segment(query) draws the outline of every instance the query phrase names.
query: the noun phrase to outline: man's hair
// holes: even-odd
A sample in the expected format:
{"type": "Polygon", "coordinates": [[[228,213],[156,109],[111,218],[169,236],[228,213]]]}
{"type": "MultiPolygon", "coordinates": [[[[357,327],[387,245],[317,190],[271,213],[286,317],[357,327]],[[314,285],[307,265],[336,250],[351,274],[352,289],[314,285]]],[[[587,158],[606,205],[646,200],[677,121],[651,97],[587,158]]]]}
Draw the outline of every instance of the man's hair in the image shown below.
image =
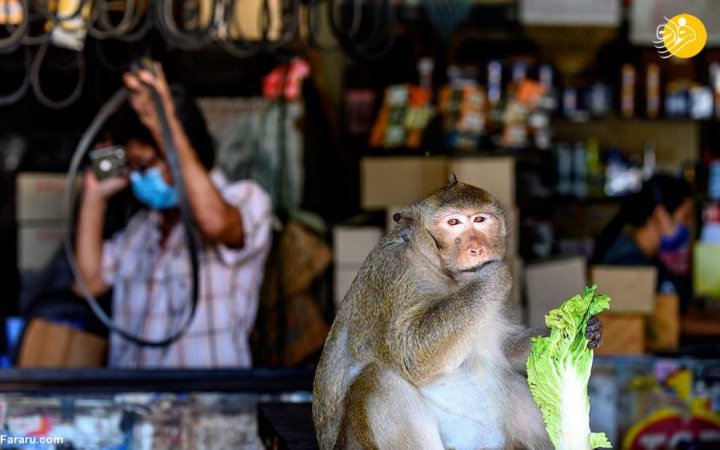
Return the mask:
{"type": "MultiPolygon", "coordinates": [[[[210,135],[203,115],[196,103],[182,88],[173,85],[172,92],[176,115],[184,130],[202,165],[208,170],[213,167],[215,159],[215,150],[213,141],[210,135]]],[[[134,139],[152,146],[159,150],[159,144],[155,140],[149,130],[142,124],[137,114],[127,102],[117,113],[110,118],[107,127],[113,143],[124,146],[129,140],[134,139]]]]}

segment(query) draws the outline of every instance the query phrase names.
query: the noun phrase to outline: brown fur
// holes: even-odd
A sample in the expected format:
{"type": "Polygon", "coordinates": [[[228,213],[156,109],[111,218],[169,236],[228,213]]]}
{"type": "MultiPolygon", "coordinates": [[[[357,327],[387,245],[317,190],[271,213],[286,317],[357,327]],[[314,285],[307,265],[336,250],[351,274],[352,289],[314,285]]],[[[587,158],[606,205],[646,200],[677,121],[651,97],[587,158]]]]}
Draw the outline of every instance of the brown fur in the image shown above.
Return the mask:
{"type": "Polygon", "coordinates": [[[446,377],[461,373],[492,388],[488,392],[504,392],[488,411],[488,418],[500,417],[505,448],[551,448],[539,412],[530,396],[527,384],[521,374],[529,348],[529,332],[507,318],[512,280],[504,260],[507,237],[503,209],[488,192],[454,180],[442,189],[415,203],[394,216],[397,225],[372,251],[350,287],[329,334],[314,382],[313,415],[321,450],[358,448],[403,449],[443,448],[453,425],[442,425],[429,390],[441,386],[446,377]],[[456,236],[441,227],[440,217],[449,211],[480,212],[490,219],[479,229],[474,228],[456,236]],[[480,268],[476,272],[464,273],[456,260],[471,250],[480,268]]]}

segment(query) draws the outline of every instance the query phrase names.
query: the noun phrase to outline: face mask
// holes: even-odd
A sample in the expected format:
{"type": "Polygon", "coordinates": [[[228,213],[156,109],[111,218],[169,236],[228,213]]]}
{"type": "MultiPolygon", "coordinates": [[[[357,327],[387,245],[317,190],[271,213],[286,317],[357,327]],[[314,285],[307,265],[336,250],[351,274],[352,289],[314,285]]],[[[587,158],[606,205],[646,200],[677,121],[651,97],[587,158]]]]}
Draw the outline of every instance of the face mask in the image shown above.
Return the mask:
{"type": "Polygon", "coordinates": [[[141,172],[134,171],[130,173],[130,179],[133,192],[136,197],[143,203],[153,209],[168,209],[177,206],[178,202],[178,195],[175,187],[166,183],[159,168],[154,167],[141,172]]]}
{"type": "Polygon", "coordinates": [[[661,238],[660,251],[675,251],[680,249],[689,243],[690,237],[690,230],[688,226],[684,224],[681,224],[676,227],[674,234],[667,236],[662,236],[661,238]]]}

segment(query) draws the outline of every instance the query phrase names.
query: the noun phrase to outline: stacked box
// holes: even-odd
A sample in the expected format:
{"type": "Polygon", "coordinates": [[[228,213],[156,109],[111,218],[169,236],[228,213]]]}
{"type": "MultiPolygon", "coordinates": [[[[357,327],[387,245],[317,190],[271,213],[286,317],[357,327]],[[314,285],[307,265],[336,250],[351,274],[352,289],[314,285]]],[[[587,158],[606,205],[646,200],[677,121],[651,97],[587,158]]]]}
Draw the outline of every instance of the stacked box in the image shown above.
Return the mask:
{"type": "Polygon", "coordinates": [[[383,236],[383,231],[380,227],[362,226],[336,226],[333,230],[334,256],[335,265],[334,280],[334,297],[336,309],[339,307],[349,287],[370,252],[383,236]]]}
{"type": "Polygon", "coordinates": [[[528,324],[532,327],[542,327],[545,323],[545,316],[550,310],[558,308],[563,302],[583,292],[587,285],[586,272],[586,263],[584,257],[571,257],[569,258],[555,259],[529,265],[525,268],[526,291],[528,303],[528,324]]]}
{"type": "Polygon", "coordinates": [[[645,350],[646,322],[646,317],[644,314],[634,313],[616,314],[612,313],[602,313],[599,317],[602,323],[603,331],[602,344],[594,352],[599,355],[636,355],[643,354],[645,350]]]}
{"type": "Polygon", "coordinates": [[[17,202],[18,240],[18,261],[23,287],[31,283],[32,275],[42,270],[49,262],[60,246],[65,235],[64,220],[66,215],[62,207],[62,199],[65,188],[66,178],[65,174],[49,173],[20,173],[17,178],[17,202]]]}

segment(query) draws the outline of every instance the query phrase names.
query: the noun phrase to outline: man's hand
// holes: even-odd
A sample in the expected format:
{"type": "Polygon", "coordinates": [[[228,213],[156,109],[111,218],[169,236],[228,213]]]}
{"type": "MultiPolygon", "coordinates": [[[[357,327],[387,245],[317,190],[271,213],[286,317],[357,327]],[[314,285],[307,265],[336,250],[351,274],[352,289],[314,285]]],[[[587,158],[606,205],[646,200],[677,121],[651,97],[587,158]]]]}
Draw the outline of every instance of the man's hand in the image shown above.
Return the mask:
{"type": "Polygon", "coordinates": [[[151,86],[158,92],[168,117],[173,117],[175,112],[171,91],[161,66],[159,63],[154,63],[154,75],[150,70],[142,69],[136,72],[126,72],[123,76],[123,80],[130,93],[129,102],[137,114],[141,122],[149,129],[159,146],[161,151],[164,152],[164,148],[162,148],[162,132],[158,116],[158,112],[152,98],[151,86]]]}
{"type": "Polygon", "coordinates": [[[96,200],[106,201],[111,197],[129,185],[127,177],[114,176],[102,180],[98,180],[92,168],[85,171],[84,180],[84,194],[86,198],[90,198],[96,200]]]}

